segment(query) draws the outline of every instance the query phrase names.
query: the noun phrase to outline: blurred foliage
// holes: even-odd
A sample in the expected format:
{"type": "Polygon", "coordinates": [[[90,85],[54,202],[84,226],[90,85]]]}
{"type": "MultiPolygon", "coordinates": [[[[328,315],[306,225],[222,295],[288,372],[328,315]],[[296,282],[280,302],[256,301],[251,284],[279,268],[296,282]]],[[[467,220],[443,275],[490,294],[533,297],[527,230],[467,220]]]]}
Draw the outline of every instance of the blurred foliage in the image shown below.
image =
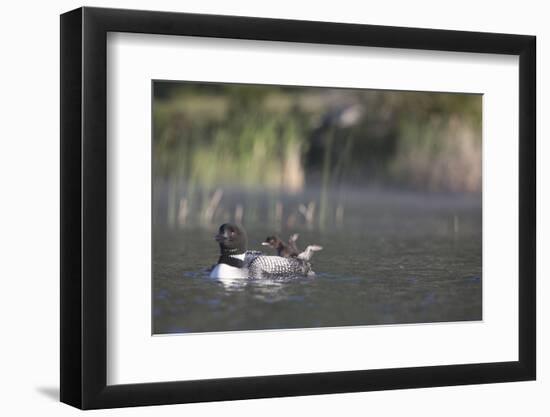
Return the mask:
{"type": "Polygon", "coordinates": [[[331,192],[343,186],[386,186],[434,191],[480,192],[481,188],[481,145],[482,95],[466,94],[252,85],[155,81],[153,111],[153,167],[155,176],[169,182],[172,191],[168,192],[168,217],[175,218],[181,190],[185,189],[185,207],[205,208],[212,196],[208,192],[220,187],[231,186],[253,190],[258,189],[297,194],[307,187],[319,187],[318,216],[321,224],[327,216],[331,192]],[[202,200],[201,204],[192,203],[197,199],[202,200]]]}

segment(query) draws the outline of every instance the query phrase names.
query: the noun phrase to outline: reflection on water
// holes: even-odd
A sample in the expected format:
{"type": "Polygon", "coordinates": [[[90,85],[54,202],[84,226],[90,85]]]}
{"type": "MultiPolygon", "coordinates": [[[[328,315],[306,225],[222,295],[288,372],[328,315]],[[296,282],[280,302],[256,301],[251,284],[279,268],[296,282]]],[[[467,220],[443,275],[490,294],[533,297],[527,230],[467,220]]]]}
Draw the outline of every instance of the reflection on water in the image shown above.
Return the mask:
{"type": "MultiPolygon", "coordinates": [[[[317,276],[289,281],[220,281],[209,278],[206,269],[218,259],[217,246],[213,239],[215,228],[193,228],[168,230],[155,225],[153,249],[153,333],[176,333],[320,327],[475,320],[482,319],[481,234],[481,202],[479,196],[449,196],[367,193],[361,204],[346,208],[345,224],[320,231],[304,229],[281,231],[284,238],[291,232],[300,232],[299,247],[314,243],[322,245],[325,249],[313,256],[313,267],[317,276]]],[[[250,249],[265,249],[260,242],[275,231],[258,222],[246,223],[250,249]]]]}

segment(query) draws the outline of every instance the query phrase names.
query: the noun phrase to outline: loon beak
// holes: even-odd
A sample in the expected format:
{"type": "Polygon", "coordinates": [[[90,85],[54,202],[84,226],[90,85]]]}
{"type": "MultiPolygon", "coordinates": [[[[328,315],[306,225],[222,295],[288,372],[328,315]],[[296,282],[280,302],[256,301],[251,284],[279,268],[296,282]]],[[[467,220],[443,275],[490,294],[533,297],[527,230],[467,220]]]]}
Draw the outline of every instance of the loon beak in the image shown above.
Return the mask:
{"type": "Polygon", "coordinates": [[[261,245],[264,246],[270,246],[270,243],[266,242],[261,242],[261,245]]]}
{"type": "Polygon", "coordinates": [[[218,234],[213,238],[219,243],[222,242],[227,238],[224,235],[218,234]]]}

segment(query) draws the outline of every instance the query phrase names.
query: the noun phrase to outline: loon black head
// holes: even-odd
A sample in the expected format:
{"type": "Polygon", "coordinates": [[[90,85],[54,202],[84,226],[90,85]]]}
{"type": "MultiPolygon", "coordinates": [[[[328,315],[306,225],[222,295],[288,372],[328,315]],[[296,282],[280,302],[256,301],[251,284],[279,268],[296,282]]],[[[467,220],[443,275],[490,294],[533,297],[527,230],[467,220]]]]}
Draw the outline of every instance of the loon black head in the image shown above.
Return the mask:
{"type": "Polygon", "coordinates": [[[225,223],[220,226],[218,233],[215,237],[215,239],[219,244],[221,253],[227,255],[234,255],[246,252],[247,244],[247,238],[246,233],[242,227],[232,223],[225,223]]]}

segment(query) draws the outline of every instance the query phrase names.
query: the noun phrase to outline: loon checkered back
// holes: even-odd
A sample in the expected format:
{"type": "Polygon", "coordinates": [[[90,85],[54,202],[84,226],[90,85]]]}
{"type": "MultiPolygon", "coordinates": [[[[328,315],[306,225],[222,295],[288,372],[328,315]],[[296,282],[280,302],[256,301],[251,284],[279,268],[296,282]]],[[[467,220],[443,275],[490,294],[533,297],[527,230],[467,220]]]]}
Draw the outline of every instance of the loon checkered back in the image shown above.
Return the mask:
{"type": "Polygon", "coordinates": [[[278,256],[270,256],[264,255],[260,252],[254,252],[246,255],[244,263],[248,268],[248,276],[253,279],[266,278],[278,278],[306,276],[312,273],[310,262],[297,258],[285,258],[278,256]]]}

